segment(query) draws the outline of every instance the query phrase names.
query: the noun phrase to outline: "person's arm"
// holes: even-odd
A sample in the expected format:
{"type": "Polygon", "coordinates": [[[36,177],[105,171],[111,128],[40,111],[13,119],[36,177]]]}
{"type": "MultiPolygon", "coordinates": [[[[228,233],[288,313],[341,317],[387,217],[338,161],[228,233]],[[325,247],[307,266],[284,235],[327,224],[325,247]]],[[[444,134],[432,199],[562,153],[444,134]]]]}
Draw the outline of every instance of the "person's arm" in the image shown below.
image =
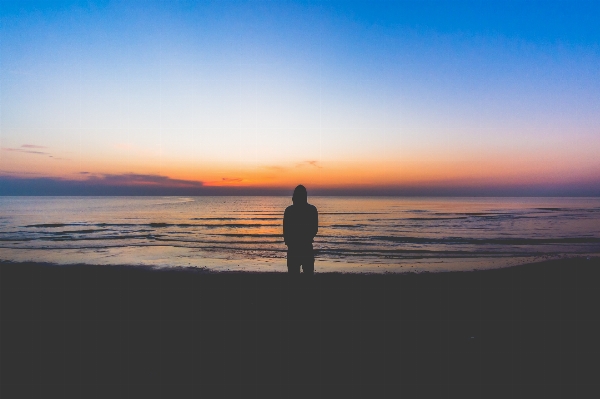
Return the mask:
{"type": "Polygon", "coordinates": [[[283,224],[283,232],[284,242],[287,247],[288,244],[286,230],[286,219],[288,215],[288,210],[286,209],[284,213],[283,224]]]}
{"type": "Polygon", "coordinates": [[[313,206],[314,211],[313,220],[313,227],[312,231],[313,231],[312,237],[314,238],[317,235],[318,231],[318,212],[316,208],[316,207],[313,206]]]}

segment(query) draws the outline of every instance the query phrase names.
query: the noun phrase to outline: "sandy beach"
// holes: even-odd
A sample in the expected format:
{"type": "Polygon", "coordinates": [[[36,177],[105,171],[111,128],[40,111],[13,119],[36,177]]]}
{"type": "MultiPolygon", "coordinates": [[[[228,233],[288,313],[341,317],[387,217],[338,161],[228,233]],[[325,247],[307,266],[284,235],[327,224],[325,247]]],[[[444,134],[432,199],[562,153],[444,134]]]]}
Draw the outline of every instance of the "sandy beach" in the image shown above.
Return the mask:
{"type": "Polygon", "coordinates": [[[347,398],[448,397],[597,397],[600,393],[600,357],[599,258],[576,258],[493,270],[466,272],[370,275],[322,273],[309,280],[292,281],[284,273],[209,273],[200,269],[154,270],[143,267],[0,263],[1,322],[0,327],[1,397],[8,398],[258,397],[343,397],[347,398]]]}

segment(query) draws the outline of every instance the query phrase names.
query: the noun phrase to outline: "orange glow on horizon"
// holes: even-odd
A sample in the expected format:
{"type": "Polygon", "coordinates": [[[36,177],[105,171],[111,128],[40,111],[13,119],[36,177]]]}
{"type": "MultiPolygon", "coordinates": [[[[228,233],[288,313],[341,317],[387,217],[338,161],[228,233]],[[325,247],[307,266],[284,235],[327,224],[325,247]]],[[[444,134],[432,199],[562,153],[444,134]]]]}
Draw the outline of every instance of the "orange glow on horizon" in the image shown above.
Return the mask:
{"type": "Polygon", "coordinates": [[[138,179],[132,178],[125,184],[134,185],[157,185],[165,184],[170,187],[192,187],[201,185],[211,187],[238,187],[279,188],[292,187],[300,183],[315,188],[350,188],[421,187],[434,186],[443,187],[462,186],[467,187],[539,184],[554,184],[591,181],[600,176],[600,166],[597,161],[589,159],[578,159],[576,164],[571,157],[556,158],[544,157],[529,158],[525,156],[466,157],[459,159],[433,154],[428,157],[414,155],[410,158],[373,160],[374,159],[308,161],[273,164],[187,161],[170,158],[155,159],[107,158],[75,156],[68,158],[59,154],[51,157],[2,150],[3,174],[24,177],[48,177],[72,180],[87,180],[108,175],[115,176],[129,175],[160,176],[166,180],[138,179]]]}

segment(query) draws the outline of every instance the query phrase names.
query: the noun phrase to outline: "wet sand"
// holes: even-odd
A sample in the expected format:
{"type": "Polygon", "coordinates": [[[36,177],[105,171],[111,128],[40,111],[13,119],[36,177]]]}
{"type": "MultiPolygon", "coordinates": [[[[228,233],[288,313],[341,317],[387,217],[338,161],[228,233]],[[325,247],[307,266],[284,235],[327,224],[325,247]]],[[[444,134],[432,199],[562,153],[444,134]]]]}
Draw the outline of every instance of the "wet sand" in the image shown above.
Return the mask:
{"type": "Polygon", "coordinates": [[[123,398],[238,397],[249,398],[320,397],[369,398],[428,397],[600,397],[600,258],[580,258],[475,272],[372,275],[318,274],[311,280],[291,280],[283,273],[208,273],[197,269],[156,270],[140,267],[0,263],[0,397],[5,398],[123,398]]]}

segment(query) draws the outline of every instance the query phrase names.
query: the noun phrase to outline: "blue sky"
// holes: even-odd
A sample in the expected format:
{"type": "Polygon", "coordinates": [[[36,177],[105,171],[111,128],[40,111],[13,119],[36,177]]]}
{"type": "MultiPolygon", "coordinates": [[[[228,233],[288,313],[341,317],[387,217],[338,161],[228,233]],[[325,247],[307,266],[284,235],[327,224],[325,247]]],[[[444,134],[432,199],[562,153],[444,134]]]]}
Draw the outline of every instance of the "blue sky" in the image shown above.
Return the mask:
{"type": "Polygon", "coordinates": [[[285,187],[297,181],[323,189],[375,191],[414,187],[455,187],[459,190],[506,188],[512,190],[532,185],[577,193],[597,187],[600,179],[600,26],[597,22],[600,9],[598,2],[457,2],[443,1],[393,2],[117,2],[2,2],[0,36],[1,131],[0,174],[13,179],[36,178],[74,180],[112,176],[162,176],[178,181],[200,182],[203,186],[285,187]]]}

